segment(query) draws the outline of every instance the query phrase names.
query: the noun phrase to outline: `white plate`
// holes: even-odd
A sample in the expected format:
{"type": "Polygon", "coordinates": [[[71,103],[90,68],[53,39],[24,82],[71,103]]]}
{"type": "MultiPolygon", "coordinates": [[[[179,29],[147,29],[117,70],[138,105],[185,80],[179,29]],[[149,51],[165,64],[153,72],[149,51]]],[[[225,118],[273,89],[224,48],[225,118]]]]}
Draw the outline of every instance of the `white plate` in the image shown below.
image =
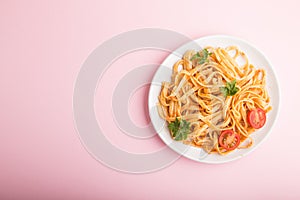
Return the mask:
{"type": "Polygon", "coordinates": [[[178,153],[186,157],[199,162],[217,164],[232,161],[242,157],[253,151],[269,134],[278,114],[279,104],[279,89],[277,79],[269,61],[267,59],[258,49],[246,42],[240,39],[228,36],[218,35],[214,35],[212,36],[202,37],[186,44],[180,47],[167,57],[158,69],[153,78],[149,91],[149,95],[148,104],[151,121],[155,129],[163,141],[172,149],[178,153]],[[266,70],[266,77],[267,81],[266,86],[270,96],[271,105],[273,108],[267,115],[267,121],[263,128],[256,131],[251,135],[253,139],[254,143],[252,147],[247,149],[238,149],[227,155],[223,156],[216,154],[208,154],[200,148],[185,145],[181,142],[174,141],[171,137],[165,121],[159,117],[157,110],[158,96],[161,89],[161,83],[164,81],[170,81],[173,66],[176,61],[180,59],[185,51],[191,49],[198,50],[206,46],[223,47],[231,46],[233,45],[239,47],[248,56],[249,62],[253,64],[257,68],[262,68],[266,70]]]}

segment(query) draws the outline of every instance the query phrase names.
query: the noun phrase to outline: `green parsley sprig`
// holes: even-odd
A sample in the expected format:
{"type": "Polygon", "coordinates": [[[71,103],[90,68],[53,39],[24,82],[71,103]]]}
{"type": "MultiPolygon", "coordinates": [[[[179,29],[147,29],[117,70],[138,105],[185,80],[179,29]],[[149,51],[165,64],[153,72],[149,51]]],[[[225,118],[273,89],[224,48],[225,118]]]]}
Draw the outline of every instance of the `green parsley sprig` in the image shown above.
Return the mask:
{"type": "Polygon", "coordinates": [[[187,139],[187,136],[190,132],[190,123],[185,120],[178,120],[178,118],[176,118],[176,120],[170,123],[169,123],[168,127],[171,132],[173,138],[177,141],[183,140],[187,139]]]}
{"type": "Polygon", "coordinates": [[[228,96],[232,96],[236,94],[239,90],[238,86],[237,88],[236,85],[236,79],[232,80],[234,81],[228,82],[227,82],[225,87],[220,87],[220,91],[222,92],[225,97],[228,96]]]}
{"type": "Polygon", "coordinates": [[[201,53],[197,52],[195,55],[194,54],[190,60],[193,61],[193,60],[197,60],[198,65],[199,64],[203,64],[208,61],[208,56],[209,56],[212,54],[208,52],[207,49],[203,49],[201,53]]]}

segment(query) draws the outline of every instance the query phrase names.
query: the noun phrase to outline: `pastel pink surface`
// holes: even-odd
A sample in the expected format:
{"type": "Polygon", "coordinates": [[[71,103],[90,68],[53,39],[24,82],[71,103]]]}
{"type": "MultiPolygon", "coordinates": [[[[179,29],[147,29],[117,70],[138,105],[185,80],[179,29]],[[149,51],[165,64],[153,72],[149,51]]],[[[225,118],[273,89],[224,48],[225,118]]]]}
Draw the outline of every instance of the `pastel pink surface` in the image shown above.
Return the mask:
{"type": "MultiPolygon", "coordinates": [[[[295,0],[279,1],[166,1],[115,1],[4,1],[0,1],[0,85],[1,89],[0,168],[0,199],[184,199],[254,199],[299,199],[300,174],[298,121],[300,96],[298,91],[300,86],[298,52],[300,41],[299,3],[295,0]],[[198,163],[182,157],[172,165],[162,170],[152,173],[137,175],[118,172],[103,165],[94,159],[83,146],[76,131],[73,120],[72,99],[74,84],[82,63],[98,45],[117,34],[135,29],[147,27],[169,29],[196,38],[211,34],[226,34],[239,37],[249,41],[265,53],[272,63],[279,80],[281,92],[281,107],[278,119],[269,138],[253,152],[240,160],[220,165],[210,165],[198,163]]],[[[108,95],[121,77],[136,66],[151,63],[160,63],[168,55],[164,52],[156,51],[147,51],[130,55],[113,64],[111,70],[117,74],[110,79],[104,75],[101,86],[108,95]],[[125,63],[120,67],[120,62],[125,63]]],[[[157,136],[148,140],[136,140],[119,133],[113,121],[108,117],[106,129],[110,131],[107,137],[116,145],[123,149],[133,152],[149,152],[165,146],[157,136]]],[[[131,99],[137,104],[135,113],[129,104],[131,119],[141,127],[149,122],[142,104],[146,89],[141,89],[131,99]]],[[[98,120],[104,119],[103,114],[111,114],[108,109],[98,110],[112,101],[108,98],[95,105],[98,120]]],[[[100,102],[100,94],[98,90],[94,100],[100,102]]]]}

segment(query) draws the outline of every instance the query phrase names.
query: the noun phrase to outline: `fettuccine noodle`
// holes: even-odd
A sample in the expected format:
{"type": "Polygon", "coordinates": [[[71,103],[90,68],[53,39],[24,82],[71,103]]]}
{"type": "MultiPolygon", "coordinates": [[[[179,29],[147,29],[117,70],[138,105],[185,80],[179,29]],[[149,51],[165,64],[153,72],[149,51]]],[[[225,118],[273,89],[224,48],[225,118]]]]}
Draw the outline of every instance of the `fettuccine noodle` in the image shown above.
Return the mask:
{"type": "Polygon", "coordinates": [[[226,48],[205,47],[210,54],[205,62],[200,64],[191,58],[198,52],[191,50],[186,51],[181,60],[179,60],[174,64],[171,82],[163,82],[159,97],[158,108],[159,115],[170,123],[176,120],[176,118],[184,120],[190,123],[190,133],[187,138],[182,141],[186,144],[202,148],[209,153],[215,152],[223,155],[230,152],[219,145],[218,139],[222,131],[231,129],[239,135],[241,142],[238,148],[250,148],[253,142],[250,136],[256,130],[247,123],[247,112],[252,109],[259,108],[263,109],[266,113],[272,109],[270,105],[270,98],[266,89],[266,72],[262,69],[256,69],[253,65],[249,63],[247,56],[238,48],[234,46],[230,46],[226,48]],[[236,85],[239,90],[234,96],[224,96],[220,90],[228,82],[236,80],[236,85]],[[237,61],[239,59],[243,60],[243,64],[239,65],[237,61]]]}

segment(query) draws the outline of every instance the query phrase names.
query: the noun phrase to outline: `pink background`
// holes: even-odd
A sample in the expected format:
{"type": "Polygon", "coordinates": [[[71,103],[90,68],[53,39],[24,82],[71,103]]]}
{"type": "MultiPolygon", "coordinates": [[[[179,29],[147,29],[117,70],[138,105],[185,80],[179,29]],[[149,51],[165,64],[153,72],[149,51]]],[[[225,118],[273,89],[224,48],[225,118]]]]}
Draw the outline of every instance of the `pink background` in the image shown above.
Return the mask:
{"type": "MultiPolygon", "coordinates": [[[[0,0],[0,90],[1,94],[0,133],[0,199],[185,199],[300,199],[299,129],[297,125],[299,121],[300,83],[299,49],[300,43],[300,6],[297,0],[274,1],[266,0],[240,1],[236,0],[218,1],[130,1],[126,2],[113,0],[105,1],[29,1],[0,0]],[[72,102],[73,86],[82,63],[98,45],[116,35],[130,30],[149,27],[173,30],[192,38],[196,38],[211,34],[228,34],[242,38],[254,44],[269,57],[278,76],[281,90],[281,107],[278,119],[270,136],[259,148],[244,158],[227,164],[217,165],[201,164],[182,157],[172,165],[157,172],[139,175],[123,173],[111,169],[96,161],[85,149],[81,143],[73,123],[72,102]]],[[[114,78],[106,80],[102,85],[108,93],[123,75],[136,66],[151,63],[159,63],[168,55],[164,52],[149,50],[128,55],[114,64],[111,73],[117,72],[114,78]]],[[[136,140],[119,132],[107,116],[107,137],[116,145],[125,150],[133,152],[151,152],[164,145],[158,137],[147,140],[136,140]]],[[[150,121],[144,108],[147,87],[136,92],[129,106],[132,120],[141,127],[150,121]]],[[[101,120],[101,105],[109,102],[110,97],[102,101],[96,93],[96,110],[101,120]]]]}

